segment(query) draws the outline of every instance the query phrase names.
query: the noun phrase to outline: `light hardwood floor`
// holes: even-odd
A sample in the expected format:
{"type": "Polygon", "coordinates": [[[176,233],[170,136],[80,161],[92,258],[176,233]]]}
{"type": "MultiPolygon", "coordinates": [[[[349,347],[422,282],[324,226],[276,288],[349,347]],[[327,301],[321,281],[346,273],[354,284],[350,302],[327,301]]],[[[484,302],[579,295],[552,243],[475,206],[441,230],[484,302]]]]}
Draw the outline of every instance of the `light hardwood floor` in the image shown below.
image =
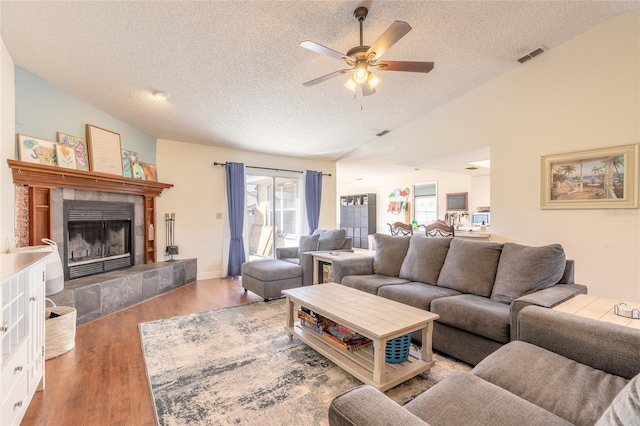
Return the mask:
{"type": "Polygon", "coordinates": [[[21,425],[155,425],[154,417],[141,349],[138,323],[263,300],[251,292],[245,294],[238,279],[213,279],[197,281],[105,317],[77,326],[75,350],[46,362],[46,390],[36,393],[21,425]]]}

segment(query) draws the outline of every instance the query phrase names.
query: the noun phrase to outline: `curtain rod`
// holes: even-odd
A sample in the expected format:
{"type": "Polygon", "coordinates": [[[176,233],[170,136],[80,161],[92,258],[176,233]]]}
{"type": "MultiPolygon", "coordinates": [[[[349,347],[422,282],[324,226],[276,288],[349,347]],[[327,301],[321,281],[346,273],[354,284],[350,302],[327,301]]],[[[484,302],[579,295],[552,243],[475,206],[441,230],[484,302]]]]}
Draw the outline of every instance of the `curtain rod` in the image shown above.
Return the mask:
{"type": "MultiPolygon", "coordinates": [[[[305,172],[297,170],[283,169],[266,167],[250,166],[245,166],[249,168],[250,168],[266,170],[281,171],[299,173],[303,173],[305,172]]],[[[227,162],[223,163],[215,162],[213,164],[214,166],[218,166],[225,167],[227,164],[227,162]]],[[[322,173],[322,176],[332,176],[329,172],[329,174],[322,173]]]]}

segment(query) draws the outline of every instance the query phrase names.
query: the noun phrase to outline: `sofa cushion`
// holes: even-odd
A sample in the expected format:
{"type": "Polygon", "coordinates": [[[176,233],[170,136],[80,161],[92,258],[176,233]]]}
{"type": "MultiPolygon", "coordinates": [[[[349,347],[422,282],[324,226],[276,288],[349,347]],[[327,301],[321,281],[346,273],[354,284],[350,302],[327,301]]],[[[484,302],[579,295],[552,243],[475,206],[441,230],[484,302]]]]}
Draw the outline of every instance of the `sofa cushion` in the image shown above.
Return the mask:
{"type": "Polygon", "coordinates": [[[318,244],[320,236],[319,234],[314,234],[307,236],[301,236],[299,242],[298,249],[298,253],[299,257],[302,253],[316,251],[318,250],[318,244]]]}
{"type": "MultiPolygon", "coordinates": [[[[478,425],[482,426],[505,425],[538,425],[542,426],[559,425],[570,425],[570,423],[527,401],[518,397],[495,385],[485,381],[468,372],[455,372],[415,398],[403,407],[408,411],[432,425],[478,425]]],[[[376,424],[374,418],[370,424],[376,424]]]]}
{"type": "Polygon", "coordinates": [[[397,277],[399,276],[401,266],[409,248],[410,237],[393,236],[376,233],[374,239],[376,248],[373,265],[375,274],[397,277]]]}
{"type": "Polygon", "coordinates": [[[488,298],[469,294],[463,294],[455,296],[440,298],[432,301],[430,311],[440,316],[438,322],[482,336],[497,342],[506,343],[510,341],[510,306],[493,301],[488,298]]]}
{"type": "Polygon", "coordinates": [[[493,287],[502,248],[502,243],[466,240],[459,238],[453,238],[443,266],[437,281],[437,285],[480,296],[489,297],[493,287]]]}
{"type": "Polygon", "coordinates": [[[406,255],[402,263],[399,276],[408,280],[418,282],[429,284],[436,284],[447,254],[451,240],[450,238],[430,238],[421,233],[413,235],[410,239],[409,247],[406,255]]]}
{"type": "Polygon", "coordinates": [[[320,251],[338,250],[343,248],[347,239],[346,229],[335,229],[325,230],[317,229],[314,231],[314,235],[319,235],[318,246],[317,250],[320,251]]]}
{"type": "Polygon", "coordinates": [[[391,277],[383,275],[377,275],[351,275],[342,278],[341,284],[352,288],[376,295],[377,295],[380,288],[384,286],[390,286],[407,283],[407,280],[396,277],[391,277]]]}
{"type": "Polygon", "coordinates": [[[388,299],[426,310],[430,310],[431,304],[434,299],[442,297],[458,295],[461,293],[458,291],[419,282],[411,282],[404,284],[383,286],[379,288],[378,295],[388,299]]]}
{"type": "Polygon", "coordinates": [[[497,270],[495,281],[491,295],[491,299],[499,302],[508,303],[521,296],[555,285],[563,277],[566,261],[564,250],[560,244],[555,244],[539,247],[525,246],[513,243],[504,243],[497,270]]]}
{"type": "Polygon", "coordinates": [[[637,422],[640,416],[640,374],[632,379],[614,399],[614,400],[600,418],[595,426],[633,426],[638,424],[637,422]]]}
{"type": "Polygon", "coordinates": [[[476,375],[576,425],[593,425],[605,411],[619,392],[623,389],[627,382],[624,378],[606,373],[529,343],[520,341],[512,341],[484,359],[471,371],[476,375]]]}

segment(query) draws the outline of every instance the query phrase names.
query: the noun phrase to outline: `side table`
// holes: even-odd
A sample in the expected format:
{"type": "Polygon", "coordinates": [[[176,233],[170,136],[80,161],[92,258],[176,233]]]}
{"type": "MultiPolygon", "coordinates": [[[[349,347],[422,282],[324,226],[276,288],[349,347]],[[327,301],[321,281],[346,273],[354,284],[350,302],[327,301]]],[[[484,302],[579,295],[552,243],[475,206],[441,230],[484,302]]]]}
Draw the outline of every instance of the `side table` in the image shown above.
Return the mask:
{"type": "Polygon", "coordinates": [[[640,320],[616,315],[613,310],[614,306],[623,302],[630,306],[639,307],[640,303],[629,302],[618,299],[609,298],[605,298],[589,295],[585,295],[581,294],[566,301],[551,309],[579,316],[617,324],[633,328],[640,329],[640,320]]]}
{"type": "Polygon", "coordinates": [[[333,259],[367,255],[374,255],[376,251],[366,250],[358,250],[353,252],[318,252],[312,254],[313,260],[313,285],[333,281],[330,279],[325,281],[321,278],[320,273],[324,264],[332,265],[333,259]]]}

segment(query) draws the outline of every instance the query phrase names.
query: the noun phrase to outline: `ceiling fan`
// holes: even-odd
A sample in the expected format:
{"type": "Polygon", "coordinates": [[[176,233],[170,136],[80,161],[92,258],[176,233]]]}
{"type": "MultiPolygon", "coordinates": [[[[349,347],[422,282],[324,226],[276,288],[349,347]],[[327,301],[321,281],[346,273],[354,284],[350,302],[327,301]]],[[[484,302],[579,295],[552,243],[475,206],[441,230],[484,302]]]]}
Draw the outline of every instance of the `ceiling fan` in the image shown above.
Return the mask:
{"type": "Polygon", "coordinates": [[[380,61],[381,56],[412,29],[408,23],[401,21],[394,21],[372,46],[363,46],[363,23],[367,16],[369,10],[365,7],[358,7],[353,13],[360,26],[360,45],[352,48],[345,54],[341,53],[312,41],[304,40],[299,45],[312,51],[345,61],[350,68],[342,69],[303,83],[304,86],[311,86],[352,71],[354,72],[344,86],[355,92],[359,85],[364,96],[372,95],[381,80],[372,72],[367,69],[374,66],[378,71],[394,71],[427,73],[434,68],[434,62],[390,61],[380,61]]]}

